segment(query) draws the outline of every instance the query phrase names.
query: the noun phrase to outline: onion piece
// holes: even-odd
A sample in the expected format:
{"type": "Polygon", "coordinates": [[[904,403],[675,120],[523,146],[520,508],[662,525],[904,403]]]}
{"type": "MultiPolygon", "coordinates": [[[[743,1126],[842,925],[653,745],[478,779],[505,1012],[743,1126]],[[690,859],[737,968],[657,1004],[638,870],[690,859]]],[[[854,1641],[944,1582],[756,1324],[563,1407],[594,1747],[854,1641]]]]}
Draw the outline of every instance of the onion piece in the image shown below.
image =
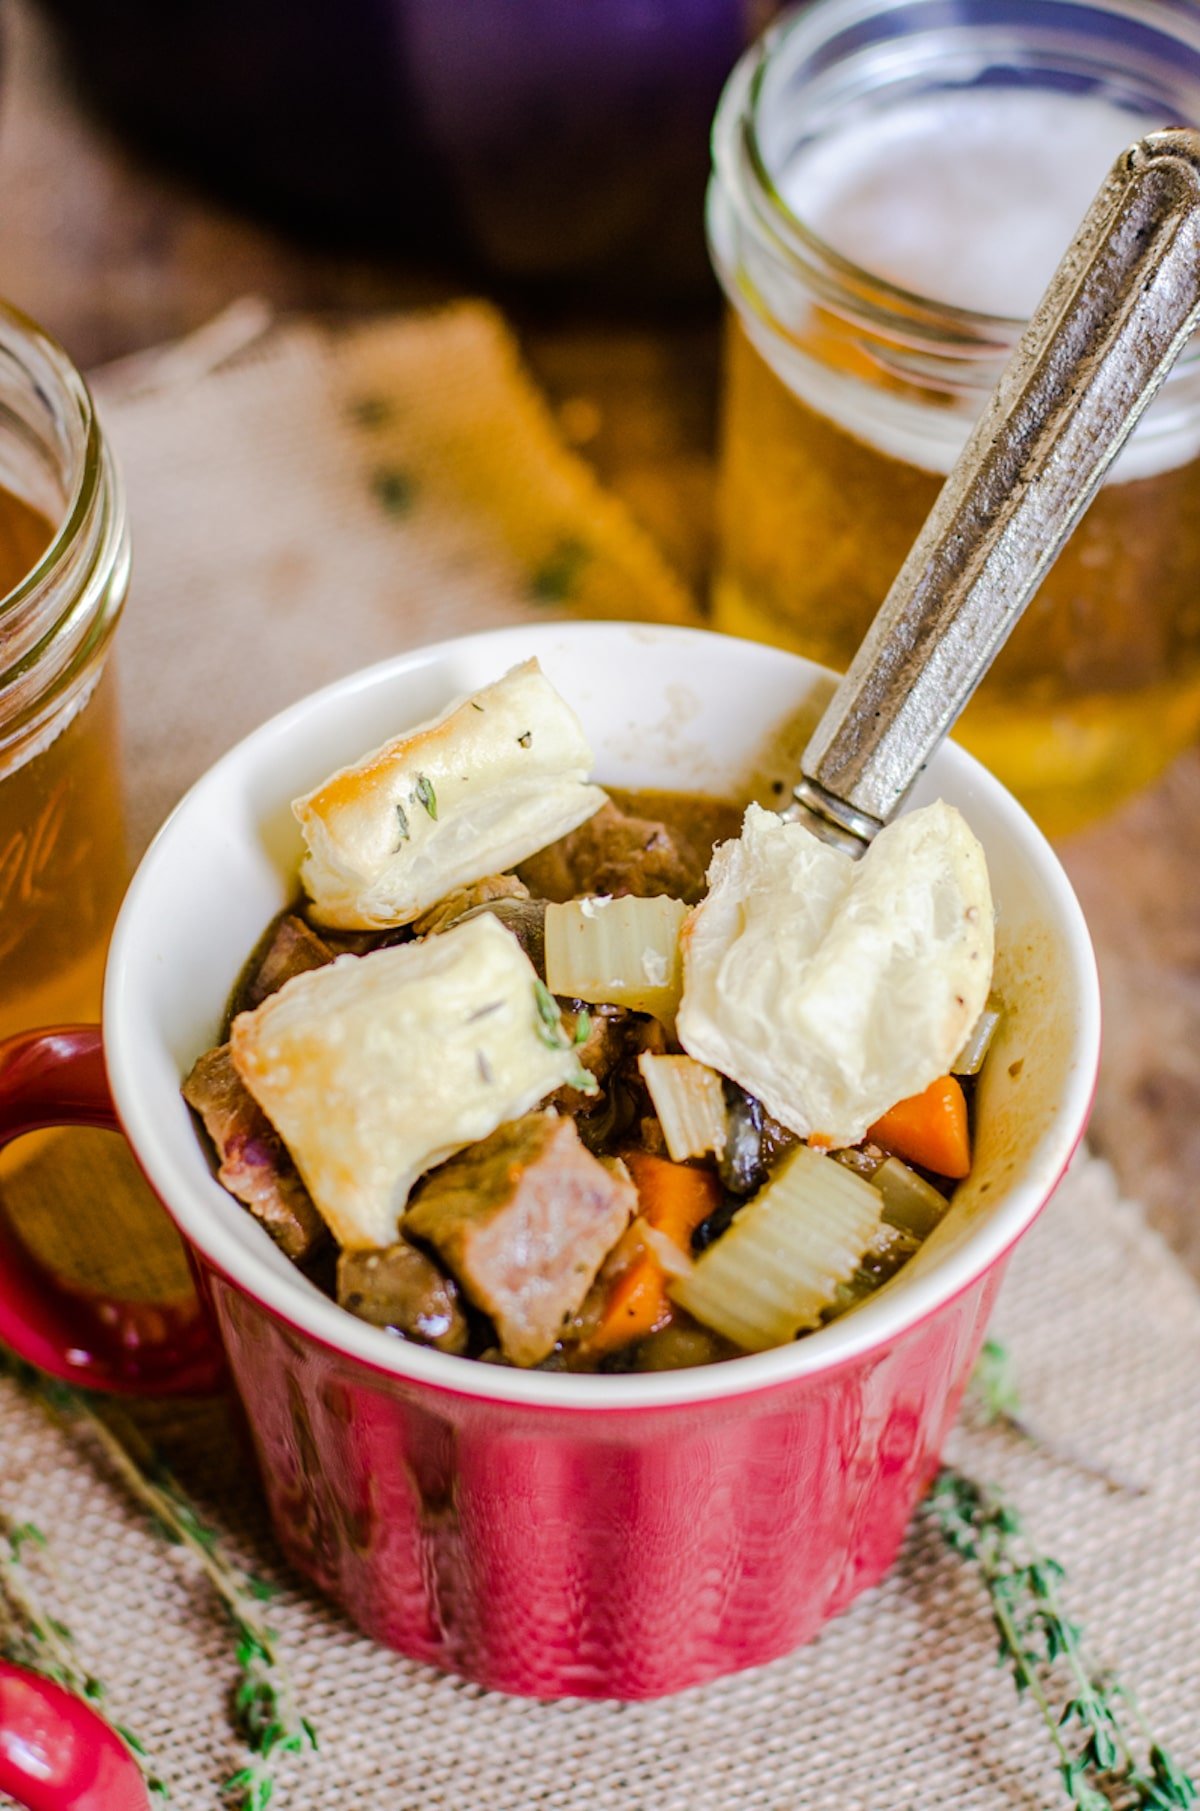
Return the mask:
{"type": "Polygon", "coordinates": [[[899,1272],[919,1247],[921,1241],[914,1235],[884,1223],[864,1255],[861,1263],[848,1282],[839,1286],[833,1306],[825,1315],[826,1321],[838,1318],[870,1297],[899,1272]]]}
{"type": "Polygon", "coordinates": [[[650,1095],[671,1159],[676,1162],[725,1151],[726,1123],[723,1082],[717,1072],[687,1056],[641,1054],[637,1064],[650,1095]]]}
{"type": "Polygon", "coordinates": [[[694,1268],[694,1261],[671,1237],[639,1217],[632,1222],[632,1228],[668,1278],[682,1279],[688,1276],[694,1268]]]}
{"type": "Polygon", "coordinates": [[[896,1157],[890,1157],[874,1171],[869,1184],[883,1196],[883,1218],[891,1226],[920,1240],[926,1238],[943,1219],[949,1206],[948,1200],[926,1180],[896,1157]]]}
{"type": "Polygon", "coordinates": [[[1001,1019],[1001,1011],[993,996],[989,999],[952,1066],[951,1072],[957,1076],[972,1076],[979,1074],[1001,1019]]]}

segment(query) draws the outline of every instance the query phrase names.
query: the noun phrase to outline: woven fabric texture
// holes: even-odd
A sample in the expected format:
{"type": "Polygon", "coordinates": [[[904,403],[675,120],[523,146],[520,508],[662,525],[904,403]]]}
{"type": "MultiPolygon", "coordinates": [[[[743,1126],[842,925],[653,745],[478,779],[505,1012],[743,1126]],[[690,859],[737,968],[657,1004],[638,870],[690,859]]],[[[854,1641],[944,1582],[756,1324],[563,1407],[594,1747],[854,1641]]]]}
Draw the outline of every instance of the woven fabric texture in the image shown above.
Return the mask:
{"type": "MultiPolygon", "coordinates": [[[[215,373],[179,356],[111,375],[100,385],[105,416],[130,486],[138,569],[119,654],[135,842],[139,849],[181,792],[220,752],[275,709],[339,674],[417,642],[561,609],[682,620],[690,602],[656,552],[562,445],[493,313],[468,304],[424,319],[390,322],[338,335],[303,324],[277,332],[215,373]]],[[[997,1665],[989,1614],[976,1581],[921,1515],[890,1578],[804,1651],[772,1666],[659,1704],[534,1704],[490,1695],[377,1650],[275,1565],[244,1448],[221,1404],[161,1409],[145,1417],[203,1507],[228,1529],[235,1553],[282,1584],[274,1618],[301,1706],[320,1730],[320,1753],[282,1762],[279,1804],[304,1811],[586,1808],[590,1811],[1000,1811],[1054,1806],[1059,1797],[1043,1728],[997,1665]]],[[[954,1435],[953,1458],[1011,1493],[1038,1544],[1070,1563],[1069,1598],[1102,1660],[1139,1689],[1149,1719],[1185,1765],[1200,1763],[1200,1299],[1099,1163],[1078,1166],[1013,1262],[996,1322],[1013,1351],[1036,1444],[967,1422],[954,1435]]],[[[189,1558],[164,1545],[89,1449],[6,1383],[0,1385],[0,1510],[46,1529],[58,1572],[52,1590],[86,1660],[108,1684],[112,1709],[141,1733],[182,1811],[219,1804],[219,1783],[245,1758],[228,1717],[235,1662],[230,1632],[189,1558]]],[[[148,1290],[179,1274],[169,1234],[111,1157],[112,1172],[27,1192],[22,1221],[77,1274],[148,1290]]]]}
{"type": "MultiPolygon", "coordinates": [[[[997,1666],[990,1618],[977,1582],[920,1514],[893,1574],[806,1649],[774,1665],[655,1704],[540,1704],[486,1693],[377,1649],[275,1566],[246,1460],[220,1409],[159,1411],[156,1429],[200,1503],[230,1531],[234,1552],[283,1584],[273,1615],[301,1707],[319,1727],[320,1753],[282,1763],[279,1803],[303,1811],[461,1811],[465,1805],[505,1811],[882,1811],[1047,1811],[1061,1801],[1038,1716],[997,1666]]],[[[1103,1661],[1138,1688],[1147,1717],[1184,1763],[1200,1757],[1200,1543],[1195,1532],[1200,1486],[1200,1299],[1136,1209],[1117,1200],[1109,1171],[1094,1160],[1076,1170],[1013,1260],[995,1324],[1015,1356],[1027,1413],[1043,1444],[966,1423],[955,1434],[950,1455],[975,1476],[1000,1481],[1040,1546],[1069,1561],[1068,1598],[1103,1661]]],[[[232,1639],[191,1561],[156,1538],[85,1445],[49,1424],[38,1409],[5,1384],[0,1389],[4,1460],[0,1508],[47,1529],[58,1571],[57,1594],[85,1659],[109,1684],[111,1706],[138,1730],[169,1782],[178,1811],[215,1807],[220,1783],[243,1759],[226,1713],[234,1671],[232,1639]]]]}

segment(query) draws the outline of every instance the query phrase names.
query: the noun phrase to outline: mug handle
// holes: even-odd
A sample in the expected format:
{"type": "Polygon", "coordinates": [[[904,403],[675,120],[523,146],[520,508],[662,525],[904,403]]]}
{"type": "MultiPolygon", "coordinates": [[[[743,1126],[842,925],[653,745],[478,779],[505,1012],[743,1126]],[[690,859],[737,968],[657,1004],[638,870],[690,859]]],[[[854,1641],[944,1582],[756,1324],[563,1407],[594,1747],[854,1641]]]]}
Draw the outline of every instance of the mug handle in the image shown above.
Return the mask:
{"type": "Polygon", "coordinates": [[[138,1766],[120,1738],[89,1705],[55,1682],[0,1660],[0,1790],[29,1811],[150,1811],[150,1797],[138,1766]]]}
{"type": "MultiPolygon", "coordinates": [[[[142,1396],[200,1395],[218,1392],[224,1385],[224,1358],[198,1295],[160,1302],[125,1301],[67,1282],[33,1256],[6,1216],[0,1191],[0,1340],[21,1358],[57,1378],[87,1389],[142,1396]]],[[[58,1126],[82,1126],[122,1132],[107,1083],[99,1026],[65,1026],[23,1033],[0,1043],[0,1149],[27,1133],[58,1126]]]]}

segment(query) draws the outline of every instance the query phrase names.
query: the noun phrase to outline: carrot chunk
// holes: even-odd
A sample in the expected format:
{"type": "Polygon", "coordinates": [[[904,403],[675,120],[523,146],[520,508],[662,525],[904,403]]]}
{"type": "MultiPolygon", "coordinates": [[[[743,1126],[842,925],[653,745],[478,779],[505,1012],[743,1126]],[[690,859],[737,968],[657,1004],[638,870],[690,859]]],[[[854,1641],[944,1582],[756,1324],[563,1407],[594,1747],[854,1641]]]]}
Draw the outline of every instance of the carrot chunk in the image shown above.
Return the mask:
{"type": "Polygon", "coordinates": [[[957,1078],[948,1075],[935,1081],[923,1093],[897,1103],[868,1130],[867,1140],[898,1156],[949,1179],[961,1179],[970,1172],[971,1158],[966,1100],[957,1078]]]}
{"type": "MultiPolygon", "coordinates": [[[[686,1253],[690,1253],[691,1233],[719,1204],[723,1194],[718,1177],[711,1171],[671,1161],[640,1149],[628,1149],[621,1154],[638,1191],[640,1219],[669,1238],[686,1253]]],[[[587,1351],[596,1356],[614,1351],[657,1332],[671,1321],[674,1308],[667,1294],[665,1274],[655,1255],[640,1243],[636,1220],[625,1236],[632,1254],[613,1282],[595,1326],[584,1342],[587,1351]]],[[[619,1263],[624,1251],[620,1244],[613,1256],[619,1263]]]]}
{"type": "Polygon", "coordinates": [[[685,1252],[690,1252],[692,1231],[720,1204],[722,1193],[719,1179],[713,1171],[672,1162],[648,1152],[634,1149],[623,1152],[623,1158],[638,1191],[640,1215],[653,1227],[666,1235],[685,1252]]]}
{"type": "Polygon", "coordinates": [[[618,1350],[658,1330],[671,1319],[672,1307],[666,1292],[663,1272],[650,1254],[644,1253],[633,1261],[616,1279],[597,1325],[586,1344],[594,1355],[618,1350]]]}

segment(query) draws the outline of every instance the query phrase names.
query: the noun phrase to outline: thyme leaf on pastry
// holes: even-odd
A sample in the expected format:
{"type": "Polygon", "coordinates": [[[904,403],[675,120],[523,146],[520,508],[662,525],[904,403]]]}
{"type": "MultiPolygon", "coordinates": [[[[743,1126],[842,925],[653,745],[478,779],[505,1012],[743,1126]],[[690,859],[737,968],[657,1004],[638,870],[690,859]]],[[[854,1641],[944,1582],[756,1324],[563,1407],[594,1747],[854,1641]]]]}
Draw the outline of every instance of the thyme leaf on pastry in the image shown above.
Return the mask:
{"type": "Polygon", "coordinates": [[[438,817],[438,807],[436,793],[433,783],[425,773],[417,772],[413,796],[435,822],[438,817]]]}
{"type": "Polygon", "coordinates": [[[556,1049],[565,1048],[567,1041],[558,1005],[545,983],[536,978],[533,985],[537,1024],[537,1032],[540,1040],[550,1048],[556,1049]]]}
{"type": "MultiPolygon", "coordinates": [[[[545,983],[538,977],[533,984],[535,1007],[535,1030],[540,1041],[551,1050],[576,1050],[586,1042],[591,1030],[591,1015],[584,1009],[579,1013],[573,1033],[568,1032],[563,1022],[558,1002],[545,983]]],[[[599,1084],[589,1070],[580,1063],[567,1079],[567,1085],[585,1094],[594,1095],[599,1093],[599,1084]]]]}

